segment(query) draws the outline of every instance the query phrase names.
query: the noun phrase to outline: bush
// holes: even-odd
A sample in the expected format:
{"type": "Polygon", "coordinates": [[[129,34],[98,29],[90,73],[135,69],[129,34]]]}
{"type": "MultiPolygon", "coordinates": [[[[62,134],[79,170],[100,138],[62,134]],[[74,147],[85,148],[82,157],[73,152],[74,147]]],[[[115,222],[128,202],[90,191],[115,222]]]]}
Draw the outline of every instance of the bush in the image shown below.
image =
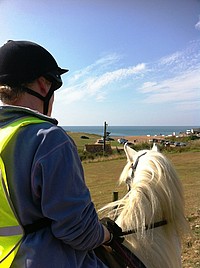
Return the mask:
{"type": "Polygon", "coordinates": [[[145,149],[151,149],[152,148],[152,144],[145,142],[141,143],[135,144],[130,145],[131,148],[137,151],[139,151],[145,149]]]}
{"type": "Polygon", "coordinates": [[[93,153],[82,150],[78,150],[79,158],[80,156],[81,161],[89,160],[93,160],[97,158],[106,157],[108,157],[113,154],[111,152],[110,154],[106,152],[99,152],[93,153]]]}

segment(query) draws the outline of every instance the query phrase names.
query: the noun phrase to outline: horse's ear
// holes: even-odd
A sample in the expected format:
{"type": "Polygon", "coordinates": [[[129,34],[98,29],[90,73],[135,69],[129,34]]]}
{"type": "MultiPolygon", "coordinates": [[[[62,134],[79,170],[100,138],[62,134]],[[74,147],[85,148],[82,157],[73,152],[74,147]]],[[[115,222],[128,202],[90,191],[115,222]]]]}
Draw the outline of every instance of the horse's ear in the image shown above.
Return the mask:
{"type": "Polygon", "coordinates": [[[129,162],[133,162],[135,154],[137,153],[134,149],[130,148],[126,142],[124,145],[124,150],[126,154],[127,158],[127,159],[129,162]]]}
{"type": "Polygon", "coordinates": [[[152,152],[153,151],[159,152],[159,149],[156,143],[154,143],[152,148],[152,152]]]}

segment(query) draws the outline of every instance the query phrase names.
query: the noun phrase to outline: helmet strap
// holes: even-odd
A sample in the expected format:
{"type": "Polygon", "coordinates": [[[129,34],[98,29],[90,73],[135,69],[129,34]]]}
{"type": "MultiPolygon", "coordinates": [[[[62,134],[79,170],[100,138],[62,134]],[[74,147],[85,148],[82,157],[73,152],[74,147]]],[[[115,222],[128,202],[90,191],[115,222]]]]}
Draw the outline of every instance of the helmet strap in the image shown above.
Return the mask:
{"type": "Polygon", "coordinates": [[[49,91],[45,97],[40,94],[37,92],[27,87],[23,86],[22,88],[25,92],[38,98],[43,101],[44,105],[43,106],[43,114],[46,115],[48,114],[49,102],[54,92],[54,88],[51,87],[49,90],[49,91]]]}

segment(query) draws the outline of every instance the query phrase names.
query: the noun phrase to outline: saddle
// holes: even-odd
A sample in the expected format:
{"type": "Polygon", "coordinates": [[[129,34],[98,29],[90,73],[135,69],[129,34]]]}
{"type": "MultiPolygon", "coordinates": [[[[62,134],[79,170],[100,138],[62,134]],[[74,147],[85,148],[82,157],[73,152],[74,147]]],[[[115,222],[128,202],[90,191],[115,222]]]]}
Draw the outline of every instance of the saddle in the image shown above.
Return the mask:
{"type": "Polygon", "coordinates": [[[129,233],[124,232],[123,233],[121,228],[112,220],[108,217],[105,217],[100,220],[103,225],[109,230],[112,235],[110,241],[108,241],[102,246],[95,250],[96,254],[108,267],[113,268],[146,268],[144,264],[138,259],[138,257],[127,248],[123,245],[124,237],[122,236],[129,234],[129,233]]]}
{"type": "Polygon", "coordinates": [[[146,268],[146,266],[139,260],[137,256],[133,253],[121,243],[116,240],[114,240],[111,246],[103,246],[105,245],[100,246],[94,250],[97,257],[110,268],[146,268]]]}

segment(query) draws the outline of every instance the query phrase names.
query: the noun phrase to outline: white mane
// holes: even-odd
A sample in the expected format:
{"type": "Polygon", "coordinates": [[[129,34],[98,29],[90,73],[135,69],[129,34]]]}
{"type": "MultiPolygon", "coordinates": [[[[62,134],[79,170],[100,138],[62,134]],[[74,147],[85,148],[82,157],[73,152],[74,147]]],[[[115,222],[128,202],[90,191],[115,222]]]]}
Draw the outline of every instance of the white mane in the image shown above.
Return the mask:
{"type": "Polygon", "coordinates": [[[157,151],[155,146],[150,150],[145,150],[137,152],[125,145],[125,150],[128,161],[120,177],[120,183],[129,181],[131,189],[123,198],[106,206],[102,210],[107,212],[109,217],[116,219],[116,223],[125,231],[136,229],[138,231],[134,234],[128,235],[125,238],[124,245],[128,247],[148,268],[177,268],[181,267],[181,236],[188,226],[187,222],[184,215],[184,202],[182,186],[175,170],[169,160],[162,154],[157,151]],[[163,220],[167,220],[167,224],[160,227],[147,230],[145,226],[150,226],[150,225],[163,220]],[[131,181],[132,169],[132,165],[138,160],[137,166],[134,172],[134,177],[131,181]]]}

